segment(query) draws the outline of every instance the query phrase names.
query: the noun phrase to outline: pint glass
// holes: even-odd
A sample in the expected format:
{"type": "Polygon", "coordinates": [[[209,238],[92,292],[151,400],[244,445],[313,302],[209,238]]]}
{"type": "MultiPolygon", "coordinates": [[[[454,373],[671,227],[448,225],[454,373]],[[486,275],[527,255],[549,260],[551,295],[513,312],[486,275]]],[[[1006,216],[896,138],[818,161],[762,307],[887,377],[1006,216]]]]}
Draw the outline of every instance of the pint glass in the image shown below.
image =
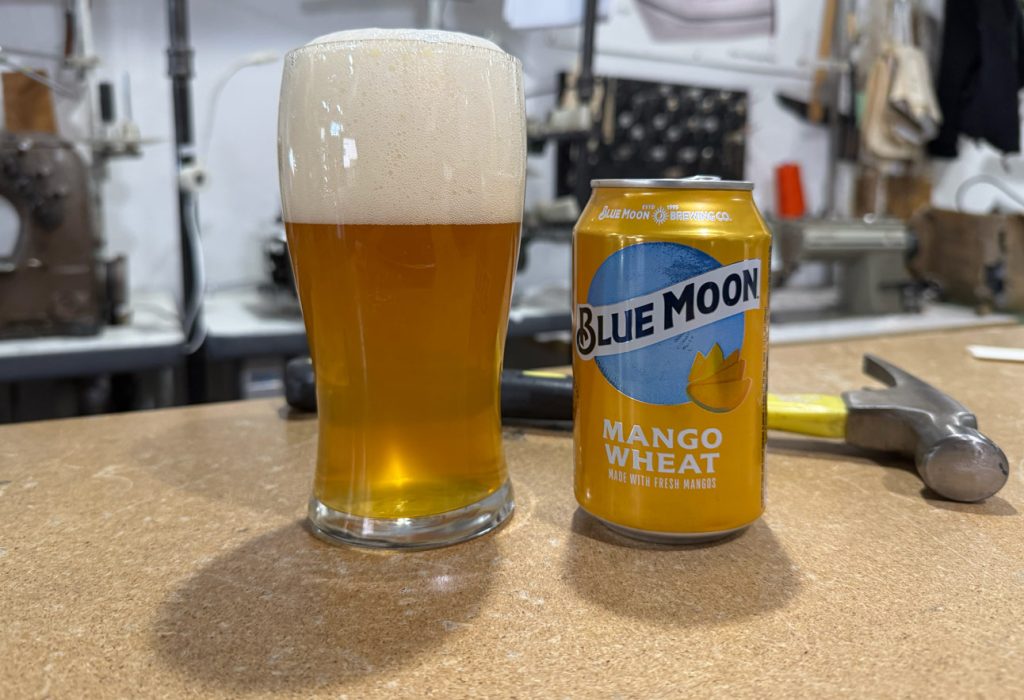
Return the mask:
{"type": "Polygon", "coordinates": [[[499,379],[521,223],[525,164],[525,129],[521,65],[489,41],[462,34],[408,30],[359,30],[325,36],[287,54],[279,110],[279,161],[283,209],[291,258],[316,376],[319,417],[318,458],[309,518],[316,533],[328,539],[376,547],[413,548],[440,546],[471,538],[493,529],[512,513],[513,503],[501,442],[499,379]]]}

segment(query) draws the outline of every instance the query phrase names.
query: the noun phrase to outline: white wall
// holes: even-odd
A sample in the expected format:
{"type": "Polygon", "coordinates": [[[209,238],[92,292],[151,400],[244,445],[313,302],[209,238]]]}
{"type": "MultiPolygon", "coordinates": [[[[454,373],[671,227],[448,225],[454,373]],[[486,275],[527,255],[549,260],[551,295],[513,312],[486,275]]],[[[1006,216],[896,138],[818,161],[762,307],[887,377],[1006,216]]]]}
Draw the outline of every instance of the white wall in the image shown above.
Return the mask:
{"type": "MultiPolygon", "coordinates": [[[[163,139],[159,144],[147,146],[141,159],[113,161],[104,191],[108,249],[129,255],[131,282],[134,289],[177,288],[179,277],[177,221],[169,80],[166,73],[166,21],[164,3],[159,0],[94,0],[94,20],[98,52],[104,63],[98,75],[119,82],[126,71],[131,77],[134,117],[145,136],[163,139]]],[[[815,210],[822,202],[826,143],[824,129],[804,124],[777,106],[774,95],[778,90],[806,99],[809,81],[613,56],[601,51],[647,51],[664,58],[695,57],[735,60],[729,53],[739,51],[791,66],[815,55],[821,8],[820,0],[779,0],[777,34],[774,38],[671,46],[651,44],[629,0],[616,0],[610,21],[598,30],[597,73],[744,89],[750,91],[750,129],[747,148],[747,177],[755,181],[758,201],[764,209],[772,209],[774,166],[790,159],[801,162],[810,209],[815,210]]],[[[212,150],[206,157],[212,180],[199,201],[210,287],[259,279],[262,273],[259,243],[279,209],[275,152],[276,109],[281,67],[280,63],[243,70],[227,85],[217,110],[212,150]]],[[[364,26],[411,26],[425,21],[427,4],[421,0],[395,0],[370,3],[344,0],[193,0],[191,21],[196,73],[194,88],[196,132],[200,137],[207,128],[206,110],[212,88],[223,71],[245,53],[270,49],[281,53],[327,31],[364,26]]],[[[524,60],[528,93],[554,89],[556,73],[574,66],[577,29],[514,33],[503,24],[500,0],[446,2],[446,27],[490,36],[524,60]]],[[[0,0],[0,44],[55,49],[61,44],[61,4],[56,0],[0,0]]],[[[953,166],[940,166],[936,199],[946,204],[960,180],[978,169],[998,169],[998,158],[972,150],[953,166]]],[[[551,153],[531,160],[528,201],[544,197],[552,192],[553,160],[551,153]]],[[[561,278],[566,268],[565,253],[536,255],[524,282],[561,278]]],[[[83,135],[81,120],[68,115],[73,104],[61,99],[62,127],[68,135],[83,135]]],[[[530,112],[540,117],[554,101],[549,95],[528,100],[530,112]]],[[[1024,193],[1024,167],[1015,165],[1016,186],[1024,193]]],[[[984,205],[990,191],[975,191],[972,200],[984,205]]]]}
{"type": "MultiPolygon", "coordinates": [[[[167,28],[163,2],[154,0],[96,0],[95,18],[98,48],[110,75],[131,74],[135,118],[145,134],[166,138],[167,142],[146,148],[142,159],[114,163],[105,194],[110,249],[128,253],[135,288],[176,288],[179,278],[177,220],[170,91],[165,54],[167,28]]],[[[279,212],[276,155],[276,121],[281,62],[244,69],[227,84],[218,103],[210,152],[202,156],[210,172],[209,186],[200,194],[199,207],[210,288],[259,279],[263,273],[260,244],[279,212]]],[[[195,50],[194,112],[197,140],[202,138],[210,124],[206,114],[212,90],[222,73],[241,57],[256,51],[273,50],[282,54],[318,35],[336,29],[377,24],[397,26],[417,23],[418,3],[393,2],[374,7],[370,3],[251,0],[194,0],[191,4],[192,43],[195,50]]]]}

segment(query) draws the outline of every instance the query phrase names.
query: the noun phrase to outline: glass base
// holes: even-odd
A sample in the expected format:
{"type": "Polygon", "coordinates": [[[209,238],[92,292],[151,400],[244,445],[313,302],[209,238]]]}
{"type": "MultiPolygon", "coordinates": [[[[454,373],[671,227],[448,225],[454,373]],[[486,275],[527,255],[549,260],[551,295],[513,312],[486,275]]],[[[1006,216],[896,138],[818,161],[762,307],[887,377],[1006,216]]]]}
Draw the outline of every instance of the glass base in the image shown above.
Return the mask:
{"type": "Polygon", "coordinates": [[[341,543],[381,549],[423,549],[441,547],[465,541],[487,533],[501,525],[512,513],[515,507],[510,482],[506,481],[500,488],[489,496],[471,505],[437,515],[408,518],[373,518],[354,515],[334,510],[322,503],[315,496],[309,501],[308,517],[313,533],[321,539],[334,544],[341,543]]]}

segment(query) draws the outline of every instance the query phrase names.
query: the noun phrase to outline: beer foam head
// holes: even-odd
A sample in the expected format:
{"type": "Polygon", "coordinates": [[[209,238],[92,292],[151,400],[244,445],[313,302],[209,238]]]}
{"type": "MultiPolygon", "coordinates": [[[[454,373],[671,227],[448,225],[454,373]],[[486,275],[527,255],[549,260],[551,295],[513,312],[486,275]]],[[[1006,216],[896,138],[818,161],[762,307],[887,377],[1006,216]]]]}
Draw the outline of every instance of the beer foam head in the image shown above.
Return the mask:
{"type": "Polygon", "coordinates": [[[308,42],[305,46],[333,43],[376,41],[417,41],[427,43],[456,44],[490,49],[496,51],[502,51],[498,45],[484,38],[463,33],[436,30],[364,28],[360,29],[340,31],[320,36],[308,42]]]}
{"type": "Polygon", "coordinates": [[[444,223],[503,223],[521,220],[525,158],[525,132],[521,70],[518,62],[490,41],[464,34],[438,31],[365,29],[324,35],[286,56],[279,114],[279,163],[285,220],[300,223],[405,224],[444,223]]]}

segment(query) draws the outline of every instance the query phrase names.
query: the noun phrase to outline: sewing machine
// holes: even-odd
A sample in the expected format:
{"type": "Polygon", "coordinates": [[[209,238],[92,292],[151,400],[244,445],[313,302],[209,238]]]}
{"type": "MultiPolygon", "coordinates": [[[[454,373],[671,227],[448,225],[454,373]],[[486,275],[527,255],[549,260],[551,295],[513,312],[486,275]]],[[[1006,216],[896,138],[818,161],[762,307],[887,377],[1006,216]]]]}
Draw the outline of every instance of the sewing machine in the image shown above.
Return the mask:
{"type": "Polygon", "coordinates": [[[50,134],[13,134],[0,131],[0,338],[63,334],[85,335],[98,333],[104,324],[121,318],[126,297],[125,259],[121,256],[108,261],[100,258],[101,241],[94,211],[93,195],[85,163],[70,144],[50,134]]]}

